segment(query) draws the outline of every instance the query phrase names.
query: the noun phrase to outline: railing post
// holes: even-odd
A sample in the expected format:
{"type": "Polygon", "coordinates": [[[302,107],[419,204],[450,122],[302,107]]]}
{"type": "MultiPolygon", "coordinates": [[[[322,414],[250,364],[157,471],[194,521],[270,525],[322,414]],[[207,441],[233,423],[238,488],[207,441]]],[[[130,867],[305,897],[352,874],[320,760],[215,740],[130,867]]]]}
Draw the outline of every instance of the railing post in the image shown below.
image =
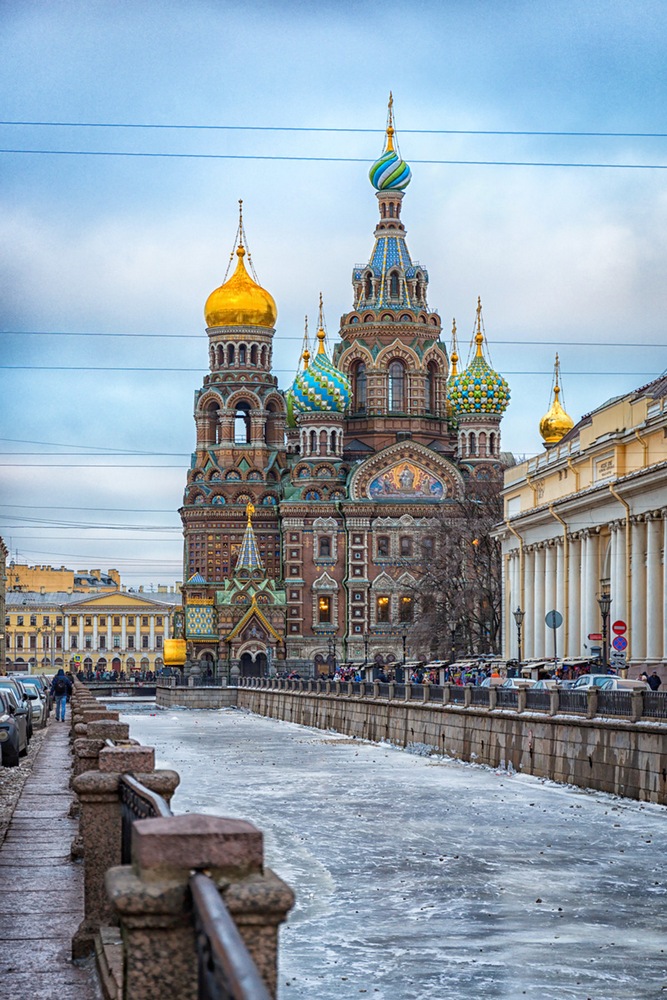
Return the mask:
{"type": "Polygon", "coordinates": [[[525,687],[523,687],[518,689],[517,694],[517,706],[516,710],[518,714],[525,712],[526,708],[526,699],[527,693],[525,687]]]}
{"type": "Polygon", "coordinates": [[[451,698],[450,691],[450,684],[445,682],[442,686],[443,694],[443,705],[449,703],[451,698]]]}
{"type": "Polygon", "coordinates": [[[641,690],[633,690],[631,693],[631,704],[630,708],[631,716],[631,721],[636,722],[644,715],[644,692],[641,690]]]}
{"type": "Polygon", "coordinates": [[[592,718],[597,715],[598,703],[598,688],[593,686],[587,689],[587,718],[592,718]]]}
{"type": "Polygon", "coordinates": [[[429,701],[430,697],[430,692],[431,684],[424,684],[422,690],[422,699],[425,703],[429,701]]]}
{"type": "Polygon", "coordinates": [[[489,690],[489,711],[497,709],[497,690],[496,686],[490,686],[488,690],[489,690]]]}
{"type": "Polygon", "coordinates": [[[75,960],[93,953],[95,935],[102,925],[117,922],[104,887],[104,877],[107,870],[121,862],[122,823],[118,786],[121,773],[132,772],[149,788],[160,793],[168,802],[179,782],[179,777],[174,771],[154,771],[154,749],[136,745],[104,748],[99,752],[98,769],[83,773],[74,779],[73,786],[79,799],[81,812],[80,834],[83,841],[84,865],[84,918],[72,941],[72,955],[75,960]]]}
{"type": "Polygon", "coordinates": [[[404,684],[404,701],[411,701],[411,691],[412,685],[409,681],[404,684]]]}
{"type": "Polygon", "coordinates": [[[549,715],[552,716],[558,714],[560,707],[560,692],[558,688],[550,690],[550,694],[549,715]]]}
{"type": "Polygon", "coordinates": [[[467,684],[464,687],[464,707],[467,708],[472,704],[472,687],[467,684]]]}
{"type": "Polygon", "coordinates": [[[388,684],[388,699],[393,700],[395,696],[395,684],[391,680],[388,684]]]}
{"type": "Polygon", "coordinates": [[[334,691],[336,696],[339,697],[341,693],[341,682],[339,681],[335,681],[334,684],[334,691]]]}
{"type": "Polygon", "coordinates": [[[373,698],[380,698],[380,682],[376,680],[373,683],[373,698]]]}
{"type": "Polygon", "coordinates": [[[192,870],[206,870],[216,885],[269,991],[275,997],[277,972],[277,940],[279,924],[284,921],[295,900],[291,889],[271,871],[263,868],[263,840],[261,832],[245,821],[193,814],[140,821],[133,823],[132,866],[113,867],[106,875],[107,890],[120,918],[124,944],[124,979],[126,1000],[153,1000],[157,998],[197,998],[197,959],[191,897],[187,887],[192,870]]]}

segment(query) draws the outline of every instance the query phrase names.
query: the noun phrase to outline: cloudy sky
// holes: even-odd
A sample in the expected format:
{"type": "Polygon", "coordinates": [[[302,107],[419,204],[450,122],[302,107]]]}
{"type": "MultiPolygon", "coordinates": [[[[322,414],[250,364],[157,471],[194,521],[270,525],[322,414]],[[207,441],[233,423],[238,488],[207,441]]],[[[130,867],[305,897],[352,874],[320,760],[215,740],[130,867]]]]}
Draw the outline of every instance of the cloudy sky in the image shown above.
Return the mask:
{"type": "Polygon", "coordinates": [[[275,297],[279,311],[274,360],[283,389],[294,375],[306,312],[314,322],[321,289],[332,343],[341,314],[351,307],[351,268],[369,257],[377,211],[366,168],[381,153],[388,91],[393,90],[401,151],[414,173],[402,210],[411,252],[430,272],[429,301],[448,331],[455,316],[466,358],[477,297],[481,294],[492,362],[510,381],[513,399],[503,423],[503,447],[520,456],[540,451],[538,421],[549,405],[554,351],[561,353],[565,406],[575,419],[615,395],[648,381],[667,367],[664,322],[667,309],[667,122],[665,118],[667,5],[661,0],[415,0],[411,3],[247,1],[5,0],[0,1],[0,173],[1,452],[0,531],[17,562],[120,569],[127,586],[171,583],[182,577],[179,505],[194,438],[193,395],[208,367],[203,304],[223,278],[233,245],[239,197],[258,279],[275,297]]]}

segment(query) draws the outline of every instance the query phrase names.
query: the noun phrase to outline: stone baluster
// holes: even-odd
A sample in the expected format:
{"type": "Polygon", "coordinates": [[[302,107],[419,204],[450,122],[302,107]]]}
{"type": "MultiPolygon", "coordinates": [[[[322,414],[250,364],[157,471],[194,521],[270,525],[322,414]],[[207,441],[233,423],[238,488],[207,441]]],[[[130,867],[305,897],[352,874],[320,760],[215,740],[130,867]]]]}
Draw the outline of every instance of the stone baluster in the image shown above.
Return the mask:
{"type": "Polygon", "coordinates": [[[154,771],[154,749],[136,745],[104,747],[99,751],[97,769],[79,774],[73,781],[73,787],[79,799],[81,813],[80,830],[85,858],[84,875],[84,918],[72,941],[72,956],[76,959],[85,957],[93,952],[95,935],[102,925],[116,922],[116,917],[105,890],[104,877],[107,870],[121,862],[121,808],[119,796],[119,782],[122,773],[130,773],[150,789],[158,793],[169,802],[179,782],[179,776],[174,771],[154,771]]]}
{"type": "Polygon", "coordinates": [[[197,998],[197,954],[188,881],[192,870],[205,870],[215,883],[270,993],[276,994],[278,928],[295,902],[291,889],[272,872],[263,868],[263,840],[261,832],[246,821],[193,814],[134,822],[132,838],[132,865],[112,868],[106,875],[107,890],[119,917],[123,936],[125,996],[134,1000],[153,1000],[157,997],[197,998]]]}

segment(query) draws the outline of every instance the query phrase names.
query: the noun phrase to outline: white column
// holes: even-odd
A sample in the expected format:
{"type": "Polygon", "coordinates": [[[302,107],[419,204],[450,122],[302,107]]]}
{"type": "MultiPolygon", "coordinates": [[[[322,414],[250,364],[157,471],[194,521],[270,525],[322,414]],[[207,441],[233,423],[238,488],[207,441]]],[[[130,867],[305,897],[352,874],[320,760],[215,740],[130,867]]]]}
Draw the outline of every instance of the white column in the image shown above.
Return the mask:
{"type": "Polygon", "coordinates": [[[647,557],[646,561],[647,595],[646,630],[647,641],[646,654],[648,659],[657,660],[661,658],[662,652],[663,611],[662,574],[661,560],[662,522],[657,518],[651,517],[647,522],[647,557]]]}
{"type": "Polygon", "coordinates": [[[523,658],[526,659],[534,656],[534,640],[535,632],[534,625],[535,591],[535,549],[526,549],[524,556],[524,588],[525,612],[523,636],[523,658]]]}
{"type": "MultiPolygon", "coordinates": [[[[557,568],[556,549],[554,543],[549,543],[545,549],[545,615],[552,610],[556,610],[557,568]]],[[[553,653],[553,630],[544,624],[544,644],[545,656],[551,656],[553,653]]]]}
{"type": "Polygon", "coordinates": [[[625,522],[617,522],[615,528],[611,529],[614,542],[611,584],[610,592],[612,597],[612,615],[614,620],[627,620],[627,590],[626,585],[627,581],[626,562],[626,531],[625,522]]]}
{"type": "Polygon", "coordinates": [[[569,561],[568,606],[563,613],[569,618],[567,656],[579,656],[583,651],[581,639],[581,539],[577,538],[570,538],[569,547],[569,561]]]}
{"type": "Polygon", "coordinates": [[[558,539],[556,543],[556,593],[555,608],[560,612],[563,617],[563,623],[558,631],[558,654],[560,659],[566,655],[566,640],[568,628],[568,623],[566,614],[565,597],[565,578],[564,569],[565,565],[564,550],[564,544],[562,539],[558,539]]]}
{"type": "Polygon", "coordinates": [[[587,637],[590,632],[598,632],[601,626],[600,612],[597,600],[600,585],[598,563],[598,536],[593,531],[585,532],[582,553],[582,629],[583,642],[590,648],[591,644],[587,637]]]}
{"type": "Polygon", "coordinates": [[[544,622],[545,612],[545,548],[540,546],[535,550],[535,576],[534,589],[535,593],[534,616],[534,656],[542,658],[545,654],[545,626],[544,622]]]}
{"type": "Polygon", "coordinates": [[[631,605],[632,611],[631,618],[630,649],[632,661],[643,661],[646,657],[646,524],[644,520],[639,519],[632,522],[631,582],[631,605]]]}
{"type": "Polygon", "coordinates": [[[662,655],[663,661],[667,662],[667,609],[663,608],[667,600],[667,509],[663,509],[662,514],[663,535],[662,556],[663,561],[662,566],[663,573],[662,584],[663,618],[663,628],[662,655]]]}

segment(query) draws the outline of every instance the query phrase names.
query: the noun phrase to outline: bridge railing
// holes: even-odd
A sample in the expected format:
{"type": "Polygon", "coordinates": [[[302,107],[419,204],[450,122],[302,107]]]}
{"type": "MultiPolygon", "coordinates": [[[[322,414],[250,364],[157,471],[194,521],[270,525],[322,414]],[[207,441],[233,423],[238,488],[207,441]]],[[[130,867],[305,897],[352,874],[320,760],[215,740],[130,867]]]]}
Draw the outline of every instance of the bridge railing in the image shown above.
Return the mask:
{"type": "Polygon", "coordinates": [[[427,704],[432,703],[465,707],[537,712],[553,715],[562,713],[590,717],[624,718],[632,720],[667,720],[667,693],[648,690],[626,691],[607,691],[596,688],[559,688],[544,690],[505,688],[501,685],[493,688],[471,685],[402,684],[390,682],[343,682],[331,680],[306,680],[273,677],[269,678],[239,678],[238,686],[276,690],[297,691],[319,695],[405,700],[427,704]]]}

